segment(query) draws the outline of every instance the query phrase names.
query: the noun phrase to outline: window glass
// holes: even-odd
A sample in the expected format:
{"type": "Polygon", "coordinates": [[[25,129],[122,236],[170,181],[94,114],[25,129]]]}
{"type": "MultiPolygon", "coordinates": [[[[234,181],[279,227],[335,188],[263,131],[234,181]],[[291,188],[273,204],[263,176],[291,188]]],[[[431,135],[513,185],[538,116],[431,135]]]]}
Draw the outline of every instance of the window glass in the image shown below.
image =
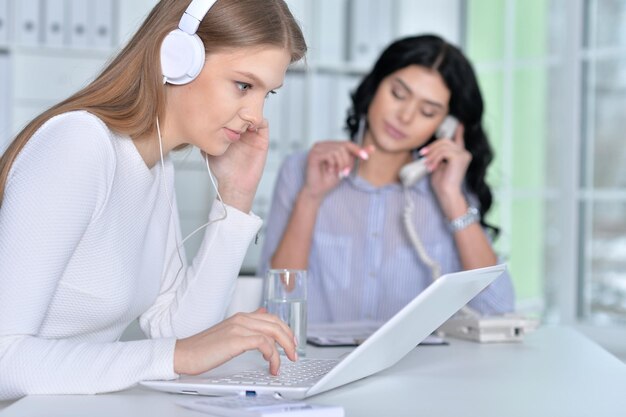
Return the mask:
{"type": "Polygon", "coordinates": [[[557,267],[550,263],[559,257],[553,254],[555,245],[548,242],[557,241],[560,234],[550,229],[547,221],[554,200],[558,200],[558,191],[552,188],[562,186],[559,175],[554,175],[561,167],[550,159],[562,140],[554,126],[567,104],[559,101],[561,85],[552,81],[562,79],[562,71],[568,67],[561,65],[564,21],[560,7],[564,5],[562,0],[490,0],[466,3],[468,8],[467,43],[469,54],[476,68],[485,102],[485,127],[495,153],[495,159],[488,172],[487,178],[494,191],[494,206],[487,219],[501,228],[502,233],[495,243],[495,250],[508,261],[516,289],[518,305],[531,304],[542,310],[549,272],[557,267]]]}
{"type": "Polygon", "coordinates": [[[585,300],[588,311],[598,319],[604,318],[626,322],[626,277],[623,272],[626,268],[626,215],[626,202],[601,201],[593,204],[591,239],[586,258],[590,265],[585,294],[585,300]]]}
{"type": "Polygon", "coordinates": [[[583,77],[582,94],[582,122],[583,132],[581,145],[580,216],[579,268],[580,286],[579,304],[582,317],[596,322],[600,321],[626,323],[626,278],[623,273],[626,260],[626,218],[623,213],[626,205],[626,153],[624,149],[623,123],[626,106],[626,60],[624,52],[626,45],[626,1],[608,0],[597,1],[587,0],[585,4],[584,38],[581,64],[583,77]]]}
{"type": "Polygon", "coordinates": [[[543,58],[545,55],[545,50],[549,45],[548,32],[548,26],[547,22],[550,2],[545,0],[525,0],[515,2],[515,56],[519,58],[543,58]]]}
{"type": "Polygon", "coordinates": [[[626,26],[624,23],[626,20],[626,1],[622,0],[587,0],[585,3],[586,30],[585,31],[585,46],[588,48],[603,48],[626,47],[626,26]]]}
{"type": "Polygon", "coordinates": [[[493,161],[489,167],[487,175],[487,181],[491,187],[501,187],[503,184],[504,171],[502,166],[503,146],[504,96],[503,98],[503,72],[499,70],[495,71],[482,71],[478,70],[477,74],[483,98],[485,112],[483,120],[483,127],[493,149],[495,156],[493,161]]]}
{"type": "Polygon", "coordinates": [[[542,68],[516,70],[514,76],[513,110],[512,167],[512,185],[519,188],[540,190],[545,184],[545,167],[546,147],[548,143],[547,132],[548,101],[547,90],[547,68],[542,68]]]}
{"type": "Polygon", "coordinates": [[[586,101],[588,114],[587,151],[593,149],[593,183],[596,188],[626,187],[626,146],[624,146],[624,117],[626,110],[626,57],[617,59],[608,59],[586,64],[588,69],[585,71],[587,88],[585,90],[589,96],[586,101]]]}
{"type": "Polygon", "coordinates": [[[505,44],[505,2],[501,0],[481,0],[468,2],[467,19],[467,49],[469,54],[476,60],[484,60],[489,61],[496,60],[500,60],[504,58],[505,44]]]}
{"type": "Polygon", "coordinates": [[[543,293],[544,265],[544,242],[545,222],[544,203],[541,198],[532,198],[528,199],[516,199],[512,205],[512,216],[513,220],[511,230],[511,250],[510,265],[516,290],[516,295],[519,300],[534,298],[543,293]]]}

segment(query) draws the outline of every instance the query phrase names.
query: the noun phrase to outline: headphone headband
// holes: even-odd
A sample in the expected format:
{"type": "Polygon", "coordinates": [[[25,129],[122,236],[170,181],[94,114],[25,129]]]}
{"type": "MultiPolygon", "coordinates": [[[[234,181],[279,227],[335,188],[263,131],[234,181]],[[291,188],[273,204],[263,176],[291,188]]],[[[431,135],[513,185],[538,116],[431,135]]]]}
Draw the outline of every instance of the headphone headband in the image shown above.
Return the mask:
{"type": "Polygon", "coordinates": [[[215,4],[217,0],[192,0],[182,17],[179,23],[179,29],[188,34],[191,35],[195,34],[198,28],[200,23],[209,11],[211,7],[215,4]]]}

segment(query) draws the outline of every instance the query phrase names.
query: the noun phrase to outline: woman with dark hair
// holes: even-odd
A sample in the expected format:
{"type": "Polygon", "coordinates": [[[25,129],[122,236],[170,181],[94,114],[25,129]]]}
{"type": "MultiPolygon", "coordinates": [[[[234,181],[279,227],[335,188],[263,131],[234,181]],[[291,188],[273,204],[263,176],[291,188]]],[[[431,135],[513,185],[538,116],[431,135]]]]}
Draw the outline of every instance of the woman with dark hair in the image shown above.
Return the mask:
{"type": "MultiPolygon", "coordinates": [[[[485,216],[492,204],[492,194],[484,178],[493,155],[482,126],[483,102],[473,69],[460,50],[437,36],[423,35],[398,40],[387,48],[353,94],[347,121],[351,141],[328,141],[316,143],[309,152],[293,155],[284,162],[276,184],[259,271],[263,273],[267,268],[296,268],[309,270],[309,321],[318,322],[388,319],[431,283],[439,274],[494,265],[498,260],[491,246],[489,231],[495,236],[499,230],[485,222],[485,216]],[[402,184],[399,176],[403,167],[419,158],[428,174],[412,184],[402,184]],[[437,140],[436,131],[450,115],[460,122],[449,138],[437,140]]],[[[468,304],[485,315],[508,312],[514,309],[514,294],[510,277],[505,273],[468,304]]]]}

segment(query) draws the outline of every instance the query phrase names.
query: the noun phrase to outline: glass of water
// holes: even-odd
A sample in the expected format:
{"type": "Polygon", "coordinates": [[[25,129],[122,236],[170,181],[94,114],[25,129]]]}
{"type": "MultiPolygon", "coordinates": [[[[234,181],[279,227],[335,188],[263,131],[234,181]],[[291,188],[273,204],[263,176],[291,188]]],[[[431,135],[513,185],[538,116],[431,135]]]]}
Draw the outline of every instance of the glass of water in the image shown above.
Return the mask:
{"type": "Polygon", "coordinates": [[[307,321],[307,270],[281,269],[270,269],[267,273],[265,282],[264,299],[265,306],[270,314],[274,314],[287,324],[295,335],[298,345],[297,352],[299,356],[304,356],[306,349],[307,321]]]}

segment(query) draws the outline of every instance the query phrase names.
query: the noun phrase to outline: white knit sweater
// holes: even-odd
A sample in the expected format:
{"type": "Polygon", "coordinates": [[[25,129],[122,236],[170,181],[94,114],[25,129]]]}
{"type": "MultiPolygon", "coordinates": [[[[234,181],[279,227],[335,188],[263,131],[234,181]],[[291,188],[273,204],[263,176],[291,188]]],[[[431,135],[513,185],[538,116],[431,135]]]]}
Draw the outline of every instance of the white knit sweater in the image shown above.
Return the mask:
{"type": "MultiPolygon", "coordinates": [[[[86,112],[71,112],[51,119],[30,139],[12,167],[0,212],[0,401],[30,394],[98,393],[123,389],[141,380],[174,378],[173,357],[175,340],[201,331],[222,320],[248,245],[260,227],[261,219],[229,207],[227,219],[210,225],[206,230],[203,243],[191,266],[186,265],[175,280],[180,264],[175,248],[180,230],[174,192],[174,173],[171,161],[166,159],[164,173],[159,163],[149,170],[129,137],[116,135],[98,118],[86,112]],[[118,341],[125,328],[138,316],[143,330],[151,339],[128,342],[118,341]],[[170,190],[172,213],[163,186],[164,180],[170,190]],[[171,267],[165,271],[167,260],[173,255],[171,267]]],[[[208,218],[215,219],[223,214],[222,205],[215,203],[208,218]]]]}

